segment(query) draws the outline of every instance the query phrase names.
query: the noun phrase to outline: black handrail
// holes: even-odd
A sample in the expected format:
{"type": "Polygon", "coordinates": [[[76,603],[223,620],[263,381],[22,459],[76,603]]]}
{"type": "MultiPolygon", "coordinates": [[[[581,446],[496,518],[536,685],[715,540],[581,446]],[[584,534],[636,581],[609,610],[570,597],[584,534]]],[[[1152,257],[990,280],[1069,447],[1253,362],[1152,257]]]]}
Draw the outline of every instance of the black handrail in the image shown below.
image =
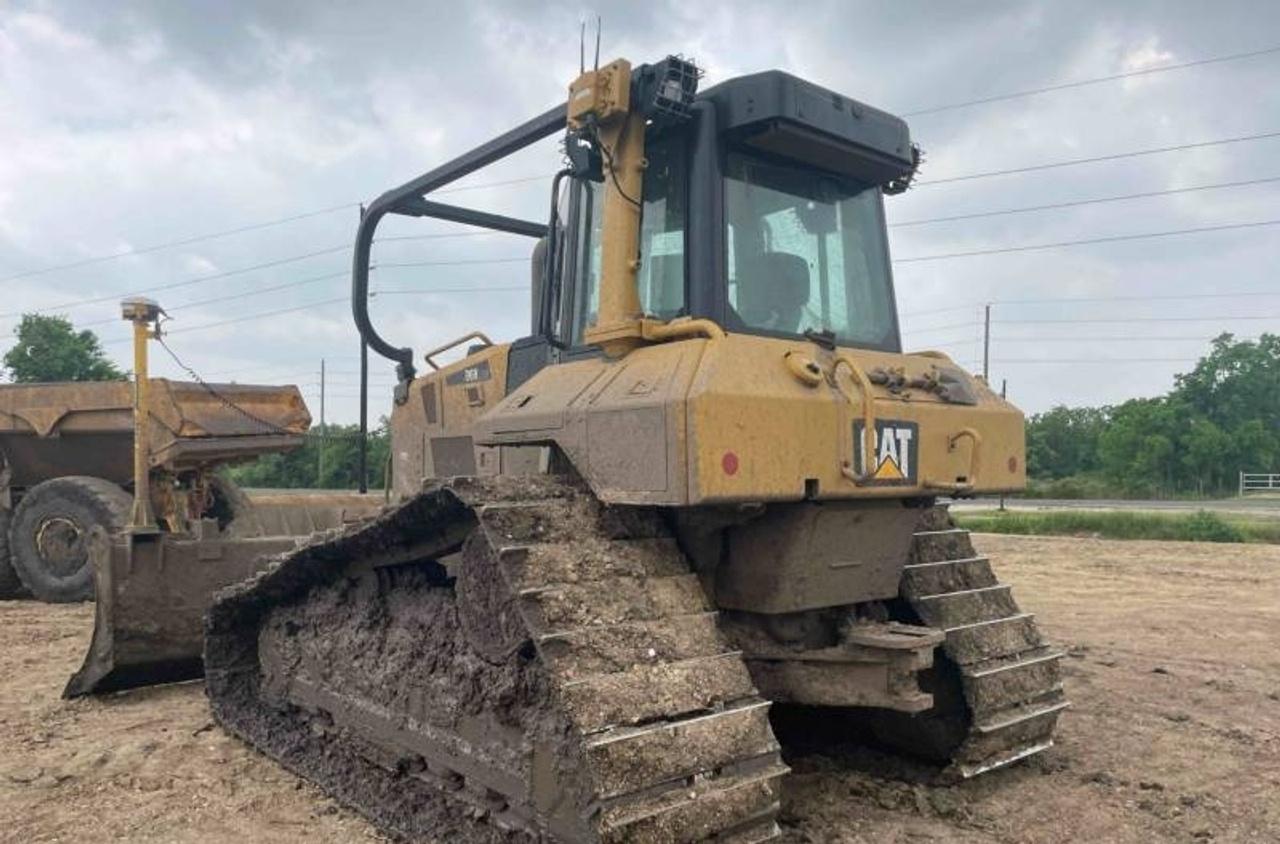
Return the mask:
{"type": "Polygon", "coordinates": [[[565,128],[567,104],[561,104],[433,170],[383,194],[372,202],[361,218],[357,232],[353,258],[352,291],[352,310],[355,324],[365,343],[376,352],[396,363],[398,380],[406,384],[415,374],[412,347],[397,348],[382,337],[373,325],[368,312],[368,290],[371,252],[376,230],[383,217],[390,213],[412,216],[427,216],[538,237],[545,235],[546,225],[425,201],[425,195],[484,167],[565,128]]]}

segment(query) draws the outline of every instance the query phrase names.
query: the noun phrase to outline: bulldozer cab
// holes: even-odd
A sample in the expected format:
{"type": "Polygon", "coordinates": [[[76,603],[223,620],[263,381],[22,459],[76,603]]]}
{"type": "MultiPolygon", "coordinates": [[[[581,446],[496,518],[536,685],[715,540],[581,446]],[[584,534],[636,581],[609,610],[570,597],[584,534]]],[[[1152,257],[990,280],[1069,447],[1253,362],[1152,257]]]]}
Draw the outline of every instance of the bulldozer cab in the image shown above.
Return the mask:
{"type": "MultiPolygon", "coordinates": [[[[642,314],[663,321],[684,317],[708,318],[730,332],[815,340],[830,345],[901,351],[882,211],[884,189],[900,190],[914,170],[915,155],[902,122],[778,71],[723,83],[694,101],[687,120],[647,125],[642,166],[635,285],[642,314]],[[787,102],[804,101],[841,116],[861,113],[841,134],[824,137],[828,157],[839,155],[842,170],[829,169],[815,153],[813,122],[787,116],[787,102]],[[875,130],[891,139],[892,149],[876,149],[875,130]],[[874,166],[885,154],[899,157],[887,166],[874,166]]],[[[575,177],[562,215],[569,221],[557,236],[553,294],[559,308],[533,330],[576,350],[587,346],[587,329],[598,320],[603,258],[605,194],[609,181],[575,177]]]]}
{"type": "MultiPolygon", "coordinates": [[[[696,308],[729,331],[789,338],[805,338],[843,346],[901,351],[891,273],[887,256],[881,187],[817,169],[797,161],[728,144],[712,173],[690,172],[689,131],[671,131],[647,144],[636,282],[643,313],[664,320],[693,315],[696,308]],[[702,227],[697,235],[717,238],[724,257],[721,275],[687,273],[686,260],[690,220],[705,217],[724,220],[717,233],[702,227]],[[714,180],[700,196],[722,207],[689,210],[690,176],[714,180]]],[[[561,334],[571,348],[583,346],[587,327],[596,321],[601,276],[602,184],[581,180],[574,183],[569,214],[574,227],[560,248],[569,254],[557,283],[568,290],[561,334]]]]}
{"type": "MultiPolygon", "coordinates": [[[[551,241],[535,260],[531,332],[516,347],[541,339],[555,350],[588,353],[588,328],[599,321],[601,282],[611,271],[605,264],[607,195],[619,186],[605,174],[632,168],[641,173],[634,196],[619,188],[623,203],[635,204],[634,286],[642,315],[663,321],[686,317],[711,319],[727,331],[810,340],[849,347],[901,351],[885,234],[882,195],[906,189],[918,160],[904,121],[777,70],[727,81],[699,94],[686,81],[682,115],[654,120],[652,103],[629,102],[622,121],[643,124],[640,148],[631,161],[606,168],[574,165],[563,171],[568,187],[556,179],[550,224],[446,205],[425,198],[433,191],[567,127],[567,147],[583,143],[563,105],[380,197],[368,208],[358,232],[353,290],[355,320],[372,348],[397,362],[406,381],[417,372],[411,349],[393,347],[375,330],[367,310],[369,250],[375,228],[387,214],[435,218],[551,241]]],[[[697,77],[691,65],[673,57],[628,72],[634,88],[643,90],[645,78],[697,77]]]]}

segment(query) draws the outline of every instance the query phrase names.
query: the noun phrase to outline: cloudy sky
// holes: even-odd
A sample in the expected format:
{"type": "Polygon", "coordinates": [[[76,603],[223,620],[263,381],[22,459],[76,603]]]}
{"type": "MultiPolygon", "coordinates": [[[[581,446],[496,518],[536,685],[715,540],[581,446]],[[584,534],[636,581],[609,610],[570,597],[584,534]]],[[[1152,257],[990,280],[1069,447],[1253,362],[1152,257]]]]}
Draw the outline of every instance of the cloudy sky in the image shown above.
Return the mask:
{"type": "MultiPolygon", "coordinates": [[[[0,0],[0,336],[8,336],[24,310],[60,313],[98,332],[112,357],[127,360],[127,330],[116,318],[120,295],[146,291],[172,312],[170,345],[208,379],[299,382],[316,410],[320,360],[327,360],[330,420],[355,420],[358,344],[344,296],[358,204],[558,102],[577,67],[579,21],[601,13],[605,56],[647,61],[675,51],[697,59],[711,83],[747,72],[779,67],[907,118],[928,159],[918,187],[888,202],[898,295],[909,348],[941,348],[972,369],[980,366],[981,305],[993,302],[992,379],[1028,411],[1162,393],[1221,330],[1249,337],[1280,330],[1279,226],[1280,216],[1280,136],[1014,174],[948,181],[957,176],[1280,132],[1280,50],[959,108],[940,107],[1066,83],[1280,48],[1280,4],[1265,2],[735,2],[565,3],[317,2],[31,2],[0,0]],[[1218,230],[1018,251],[992,250],[1205,228],[1218,230]],[[1154,193],[1161,195],[986,216],[988,212],[1154,193]]],[[[499,235],[434,237],[381,243],[378,262],[439,265],[383,268],[374,274],[374,317],[391,340],[423,350],[476,326],[507,340],[527,332],[527,240],[499,235]]],[[[450,200],[541,219],[557,157],[549,142],[469,178],[450,200]]],[[[390,365],[374,355],[374,413],[389,407],[390,365]]],[[[458,235],[443,224],[393,220],[385,234],[458,235]]],[[[164,358],[160,374],[181,374],[164,358]]]]}

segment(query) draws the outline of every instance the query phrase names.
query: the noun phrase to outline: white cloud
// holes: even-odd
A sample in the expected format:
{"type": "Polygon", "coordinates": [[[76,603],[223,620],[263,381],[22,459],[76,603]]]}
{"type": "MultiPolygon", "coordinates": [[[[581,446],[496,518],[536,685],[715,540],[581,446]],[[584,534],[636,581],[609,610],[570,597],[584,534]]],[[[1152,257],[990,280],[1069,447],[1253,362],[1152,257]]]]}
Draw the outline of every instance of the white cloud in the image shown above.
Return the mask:
{"type": "MultiPolygon", "coordinates": [[[[19,4],[0,15],[0,276],[370,198],[556,103],[577,68],[578,22],[595,14],[577,3],[448,5],[388,0],[374,6],[230,1],[213,6],[63,1],[19,4]]],[[[1280,21],[1272,3],[1167,6],[1160,2],[990,5],[818,1],[794,9],[767,2],[604,4],[603,60],[622,54],[640,62],[676,51],[699,59],[708,83],[777,66],[883,108],[909,110],[1250,49],[1280,21]]],[[[1280,123],[1275,57],[1260,57],[920,116],[911,125],[929,154],[926,178],[1275,130],[1280,123]]],[[[989,300],[1273,287],[1271,237],[1264,230],[899,265],[899,301],[904,314],[957,305],[956,312],[905,320],[915,346],[939,344],[963,360],[975,356],[976,305],[989,300]]],[[[210,275],[350,242],[356,219],[350,209],[249,233],[4,283],[4,313],[103,296],[109,301],[66,310],[79,322],[115,318],[115,294],[210,275]]],[[[1280,141],[1265,141],[913,190],[887,202],[892,221],[1277,175],[1273,165],[1280,141]]],[[[903,257],[1273,218],[1280,187],[1274,184],[892,230],[894,254],[903,257]]],[[[289,377],[327,357],[353,371],[356,337],[344,304],[174,335],[171,342],[202,371],[253,369],[262,377],[289,377]]],[[[1026,408],[1109,400],[1166,389],[1176,365],[1122,363],[1140,344],[1084,341],[1125,331],[1155,333],[1155,327],[1066,326],[1083,340],[1080,353],[1115,359],[1114,368],[1028,366],[1015,360],[1065,356],[1062,344],[995,344],[996,371],[1026,408]]],[[[349,282],[341,277],[200,308],[183,304],[345,270],[350,256],[340,252],[155,294],[180,317],[175,329],[342,297],[349,282]]],[[[475,326],[509,339],[527,330],[527,295],[390,296],[374,305],[379,326],[391,342],[427,348],[475,326]]],[[[524,255],[530,243],[512,238],[379,245],[379,253],[406,261],[524,255]]],[[[422,287],[527,283],[527,267],[517,264],[385,273],[387,285],[422,287]]],[[[545,213],[546,183],[456,194],[458,202],[536,218],[545,213]]],[[[467,180],[474,183],[552,172],[558,162],[553,140],[467,180]]],[[[1192,302],[1126,304],[1121,313],[1174,316],[1207,312],[1192,302]]],[[[1002,320],[1031,319],[1055,312],[1054,306],[999,307],[1002,320]]],[[[1058,336],[1063,326],[1005,326],[1005,335],[1058,336]]],[[[100,329],[114,354],[127,352],[124,325],[100,329]]],[[[1100,317],[1117,308],[1093,305],[1056,308],[1081,318],[1100,317]]],[[[386,234],[439,230],[419,221],[393,220],[386,234]]],[[[350,420],[355,400],[335,399],[329,412],[350,420]]],[[[384,379],[391,365],[373,356],[373,371],[384,379]]]]}

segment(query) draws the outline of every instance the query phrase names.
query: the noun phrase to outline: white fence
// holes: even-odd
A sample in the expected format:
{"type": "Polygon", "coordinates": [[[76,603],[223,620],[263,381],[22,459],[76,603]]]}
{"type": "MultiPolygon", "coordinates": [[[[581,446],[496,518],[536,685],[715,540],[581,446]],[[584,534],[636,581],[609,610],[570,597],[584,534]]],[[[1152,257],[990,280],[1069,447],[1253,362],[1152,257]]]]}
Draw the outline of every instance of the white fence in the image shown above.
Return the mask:
{"type": "Polygon", "coordinates": [[[1242,497],[1250,493],[1271,492],[1280,493],[1280,474],[1254,473],[1247,473],[1241,472],[1239,476],[1239,493],[1242,497]]]}

